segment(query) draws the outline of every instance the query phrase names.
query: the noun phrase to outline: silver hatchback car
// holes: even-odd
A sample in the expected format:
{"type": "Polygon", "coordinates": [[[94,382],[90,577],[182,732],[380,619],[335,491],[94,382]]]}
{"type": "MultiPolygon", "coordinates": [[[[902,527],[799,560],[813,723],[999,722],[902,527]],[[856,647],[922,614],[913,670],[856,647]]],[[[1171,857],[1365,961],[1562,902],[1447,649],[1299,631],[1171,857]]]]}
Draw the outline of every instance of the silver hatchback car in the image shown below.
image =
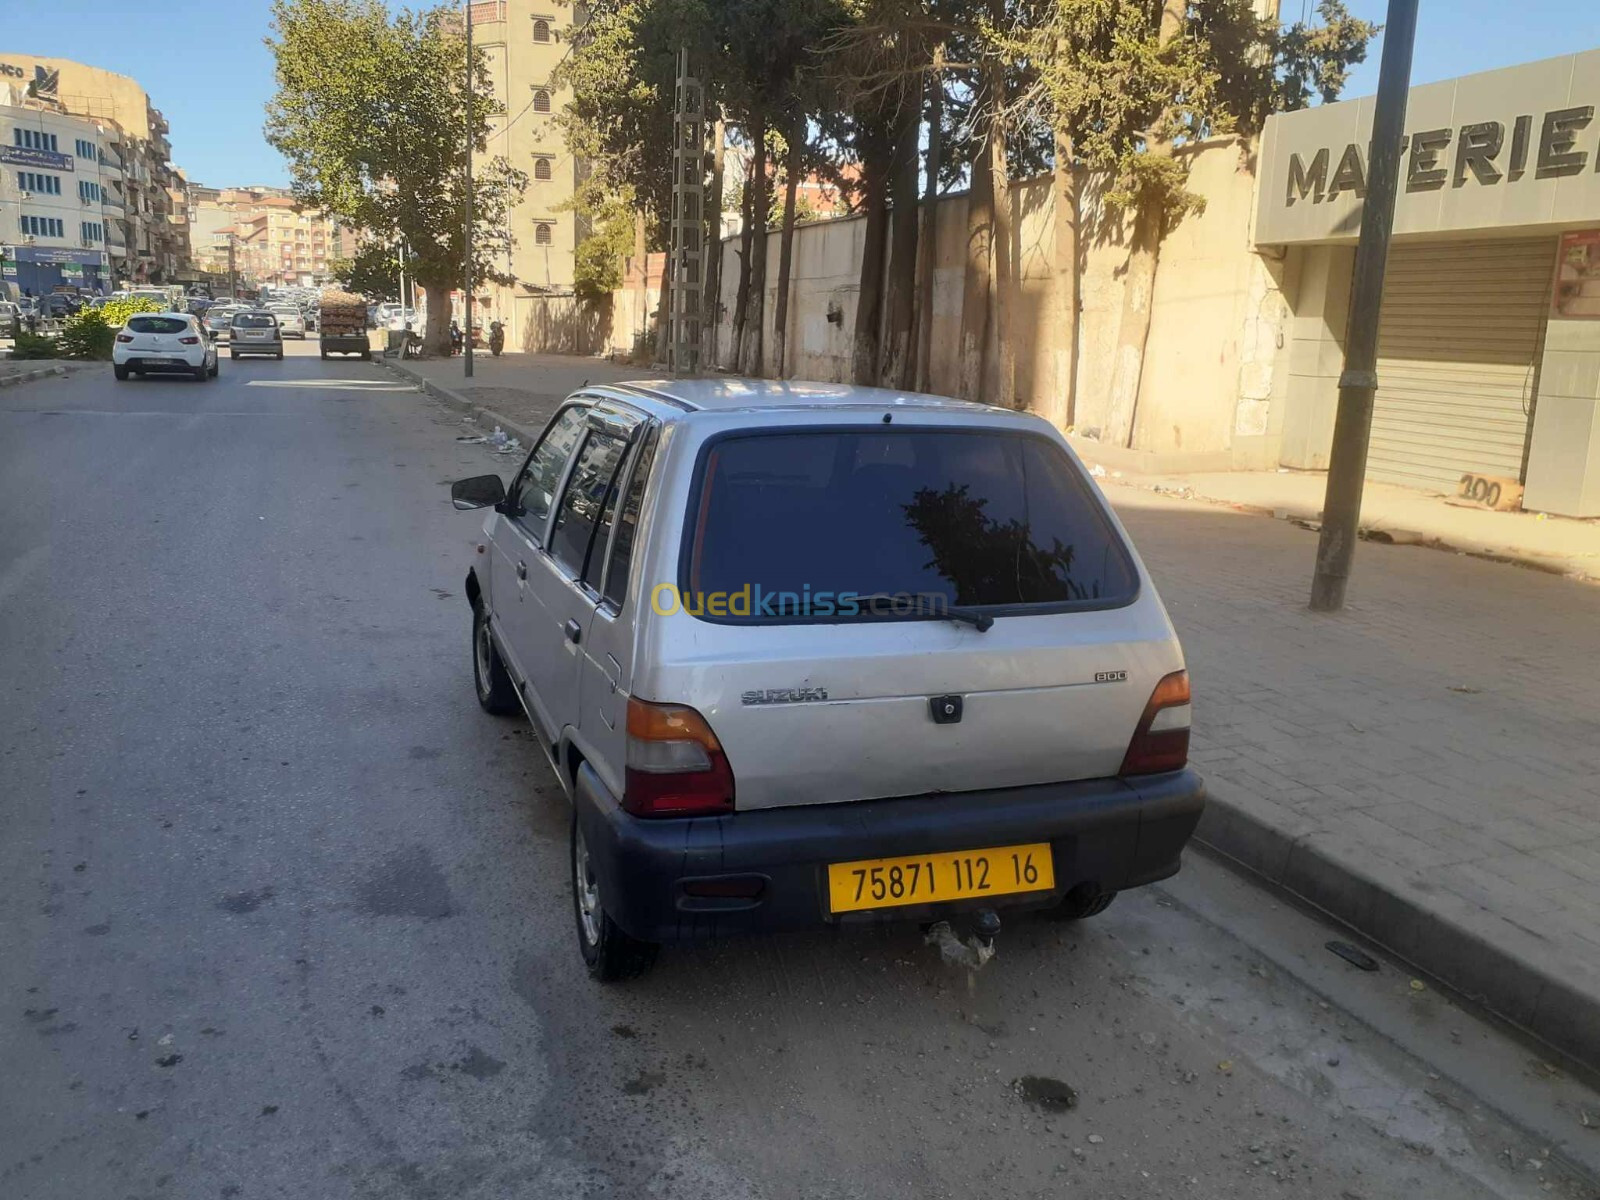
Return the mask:
{"type": "Polygon", "coordinates": [[[283,338],[277,318],[269,311],[245,309],[232,314],[229,325],[230,357],[236,361],[244,354],[270,355],[281,360],[284,356],[283,338]]]}
{"type": "Polygon", "coordinates": [[[648,968],[660,943],[863,920],[969,921],[991,936],[1003,908],[1029,907],[1076,919],[1101,912],[1118,891],[1171,876],[1203,809],[1204,787],[1187,766],[1191,696],[1182,651],[1163,605],[1119,522],[1058,431],[1034,416],[936,397],[838,385],[714,378],[586,388],[563,402],[507,491],[498,475],[459,480],[451,491],[457,508],[492,508],[467,582],[478,702],[492,714],[526,712],[571,802],[572,891],[580,950],[597,979],[623,978],[648,968]]]}

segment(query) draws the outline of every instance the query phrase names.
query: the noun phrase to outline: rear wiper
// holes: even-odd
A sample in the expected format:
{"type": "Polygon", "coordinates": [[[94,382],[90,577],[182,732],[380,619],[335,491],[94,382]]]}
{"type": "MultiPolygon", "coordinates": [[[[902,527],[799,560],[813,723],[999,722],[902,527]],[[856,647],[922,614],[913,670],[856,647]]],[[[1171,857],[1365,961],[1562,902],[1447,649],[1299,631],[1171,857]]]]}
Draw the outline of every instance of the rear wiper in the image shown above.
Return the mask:
{"type": "Polygon", "coordinates": [[[894,619],[907,619],[914,616],[927,616],[943,618],[972,626],[980,632],[985,632],[995,623],[992,616],[965,608],[948,605],[920,594],[908,594],[874,593],[865,595],[856,594],[853,599],[862,606],[861,615],[894,619]],[[912,612],[866,612],[866,606],[876,602],[889,601],[899,605],[909,600],[914,606],[912,612]]]}

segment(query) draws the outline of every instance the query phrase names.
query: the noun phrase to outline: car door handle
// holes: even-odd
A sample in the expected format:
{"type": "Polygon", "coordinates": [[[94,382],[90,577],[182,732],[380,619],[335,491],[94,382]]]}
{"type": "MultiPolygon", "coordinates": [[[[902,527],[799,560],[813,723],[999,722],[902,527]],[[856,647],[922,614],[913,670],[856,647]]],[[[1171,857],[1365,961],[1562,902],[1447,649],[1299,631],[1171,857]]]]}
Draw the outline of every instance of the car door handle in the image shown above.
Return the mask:
{"type": "Polygon", "coordinates": [[[527,576],[527,568],[524,561],[519,560],[516,565],[517,577],[521,580],[526,580],[527,576]]]}
{"type": "Polygon", "coordinates": [[[564,630],[566,638],[571,642],[575,644],[579,643],[581,639],[582,629],[578,621],[574,619],[568,619],[564,625],[564,630]]]}

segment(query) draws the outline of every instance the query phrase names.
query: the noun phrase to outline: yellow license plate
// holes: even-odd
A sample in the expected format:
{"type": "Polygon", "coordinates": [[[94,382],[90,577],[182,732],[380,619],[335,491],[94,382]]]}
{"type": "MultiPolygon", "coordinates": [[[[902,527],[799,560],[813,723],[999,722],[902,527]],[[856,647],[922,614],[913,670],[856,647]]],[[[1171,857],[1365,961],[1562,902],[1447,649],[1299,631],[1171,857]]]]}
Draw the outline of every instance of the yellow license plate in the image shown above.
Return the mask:
{"type": "Polygon", "coordinates": [[[1052,851],[1048,843],[1031,844],[832,864],[828,866],[830,911],[834,913],[996,896],[1052,889],[1054,884],[1052,851]]]}

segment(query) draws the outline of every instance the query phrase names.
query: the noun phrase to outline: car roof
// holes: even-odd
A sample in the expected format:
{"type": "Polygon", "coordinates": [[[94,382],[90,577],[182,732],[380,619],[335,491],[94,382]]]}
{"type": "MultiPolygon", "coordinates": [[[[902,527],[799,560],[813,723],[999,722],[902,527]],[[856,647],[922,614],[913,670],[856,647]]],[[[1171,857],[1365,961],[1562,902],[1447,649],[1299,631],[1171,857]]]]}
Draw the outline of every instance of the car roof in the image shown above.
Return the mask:
{"type": "Polygon", "coordinates": [[[698,412],[732,412],[883,409],[931,411],[993,415],[1008,411],[949,397],[885,388],[796,380],[772,380],[733,376],[692,379],[657,379],[612,383],[582,389],[585,393],[605,395],[657,410],[658,414],[698,412]]]}

